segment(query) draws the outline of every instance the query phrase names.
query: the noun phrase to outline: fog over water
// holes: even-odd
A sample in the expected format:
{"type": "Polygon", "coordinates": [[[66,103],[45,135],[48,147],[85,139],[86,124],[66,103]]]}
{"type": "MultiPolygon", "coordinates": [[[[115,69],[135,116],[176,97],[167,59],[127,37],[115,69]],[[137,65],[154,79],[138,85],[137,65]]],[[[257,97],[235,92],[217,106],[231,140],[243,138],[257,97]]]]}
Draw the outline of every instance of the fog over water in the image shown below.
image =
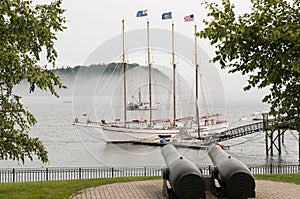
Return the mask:
{"type": "MultiPolygon", "coordinates": [[[[160,147],[125,144],[105,144],[103,137],[102,130],[98,128],[80,127],[71,125],[75,117],[79,117],[80,120],[84,121],[88,118],[92,120],[98,120],[104,117],[118,115],[121,111],[104,112],[116,107],[107,107],[107,104],[111,104],[111,98],[116,98],[109,96],[81,95],[64,95],[57,99],[51,96],[33,95],[28,95],[23,97],[23,102],[36,117],[39,123],[32,129],[31,136],[40,138],[43,142],[49,152],[50,164],[43,164],[36,160],[32,162],[26,160],[25,166],[12,161],[0,161],[0,167],[4,168],[9,167],[82,167],[107,166],[163,166],[165,164],[160,152],[160,147]]],[[[228,153],[247,164],[285,164],[298,162],[298,145],[294,136],[295,132],[286,132],[282,155],[278,156],[276,151],[274,157],[266,157],[265,152],[264,133],[260,132],[247,136],[225,141],[225,145],[231,146],[228,153]]],[[[238,101],[226,101],[225,113],[224,118],[230,121],[230,128],[246,124],[252,123],[250,114],[256,111],[267,110],[268,106],[261,104],[259,97],[255,100],[247,98],[242,98],[238,101]]],[[[206,151],[202,150],[184,149],[180,149],[181,154],[199,165],[206,165],[211,163],[206,151]]],[[[161,111],[165,106],[159,108],[155,114],[161,113],[165,114],[167,111],[161,111]]],[[[90,78],[85,81],[90,82],[94,78],[90,78]]],[[[82,90],[88,89],[84,84],[82,90]]],[[[214,109],[218,109],[217,104],[214,109]]],[[[224,106],[219,109],[224,110],[224,106]]],[[[163,87],[160,91],[164,91],[163,87]]]]}

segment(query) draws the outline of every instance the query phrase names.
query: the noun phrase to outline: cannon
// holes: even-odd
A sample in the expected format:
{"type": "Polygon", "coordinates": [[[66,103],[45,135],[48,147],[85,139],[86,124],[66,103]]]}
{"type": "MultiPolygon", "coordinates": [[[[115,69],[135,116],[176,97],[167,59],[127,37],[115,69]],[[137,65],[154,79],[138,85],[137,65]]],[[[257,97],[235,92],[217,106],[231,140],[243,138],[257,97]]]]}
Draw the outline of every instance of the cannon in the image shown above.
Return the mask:
{"type": "Polygon", "coordinates": [[[226,152],[218,145],[214,144],[208,148],[208,154],[214,165],[214,169],[211,176],[211,188],[213,193],[219,197],[239,198],[244,198],[255,197],[255,181],[249,169],[243,163],[236,159],[232,157],[226,152]]]}
{"type": "Polygon", "coordinates": [[[205,192],[205,181],[200,171],[197,166],[187,159],[181,156],[177,150],[172,144],[169,144],[164,146],[161,150],[162,155],[166,163],[167,167],[163,169],[163,192],[166,197],[173,199],[197,199],[206,197],[205,192]]]}

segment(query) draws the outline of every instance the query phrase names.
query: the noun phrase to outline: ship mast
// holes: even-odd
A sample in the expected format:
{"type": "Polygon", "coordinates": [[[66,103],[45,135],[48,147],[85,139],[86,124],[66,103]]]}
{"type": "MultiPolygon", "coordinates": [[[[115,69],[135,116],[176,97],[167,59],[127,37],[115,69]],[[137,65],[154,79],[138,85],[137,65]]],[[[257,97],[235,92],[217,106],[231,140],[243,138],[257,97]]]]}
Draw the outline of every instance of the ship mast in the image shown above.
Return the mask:
{"type": "Polygon", "coordinates": [[[123,98],[124,104],[124,125],[126,126],[127,119],[127,115],[126,108],[127,103],[126,94],[127,96],[126,89],[126,68],[127,64],[126,66],[125,55],[125,44],[124,40],[125,38],[124,33],[125,35],[124,31],[125,27],[124,22],[124,18],[122,21],[122,58],[123,70],[124,78],[123,78],[124,80],[123,84],[124,90],[123,88],[124,92],[123,94],[124,100],[123,98]]]}
{"type": "Polygon", "coordinates": [[[139,96],[139,101],[138,102],[140,106],[142,104],[141,95],[141,88],[139,88],[139,94],[138,92],[139,96]]]}
{"type": "Polygon", "coordinates": [[[150,43],[149,39],[150,41],[149,30],[149,20],[147,20],[147,41],[148,57],[148,61],[149,77],[149,81],[148,79],[149,83],[149,120],[151,126],[152,124],[152,83],[151,72],[151,68],[150,51],[150,43]]]}
{"type": "Polygon", "coordinates": [[[195,51],[195,57],[193,58],[195,58],[194,62],[195,60],[196,72],[195,71],[196,79],[196,116],[197,126],[198,138],[200,138],[200,131],[199,112],[198,99],[199,101],[198,84],[198,73],[199,67],[198,63],[197,50],[197,35],[196,37],[197,29],[197,25],[195,25],[194,32],[195,30],[194,34],[195,46],[194,45],[195,51]]]}
{"type": "Polygon", "coordinates": [[[176,78],[175,80],[176,76],[176,67],[175,60],[174,43],[174,24],[172,21],[172,57],[173,73],[173,123],[175,126],[176,114],[176,78]]]}

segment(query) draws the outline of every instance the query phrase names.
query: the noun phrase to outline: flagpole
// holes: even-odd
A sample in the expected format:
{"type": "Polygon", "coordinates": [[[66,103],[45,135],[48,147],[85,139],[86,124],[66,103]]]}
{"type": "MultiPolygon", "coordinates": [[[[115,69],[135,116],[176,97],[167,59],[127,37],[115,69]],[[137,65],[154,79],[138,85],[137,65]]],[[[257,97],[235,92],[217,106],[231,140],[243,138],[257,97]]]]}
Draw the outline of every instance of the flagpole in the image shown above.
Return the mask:
{"type": "Polygon", "coordinates": [[[197,126],[198,138],[200,138],[200,129],[199,112],[199,108],[198,104],[199,96],[198,89],[199,91],[198,86],[198,75],[199,69],[197,53],[197,35],[196,37],[197,30],[197,26],[195,23],[194,30],[194,38],[195,44],[194,48],[195,52],[194,59],[195,57],[196,75],[196,110],[197,126]]]}
{"type": "Polygon", "coordinates": [[[150,51],[150,43],[149,26],[149,20],[147,15],[147,40],[148,56],[148,60],[149,76],[149,120],[151,126],[152,124],[152,85],[151,68],[150,51]]]}
{"type": "Polygon", "coordinates": [[[172,57],[173,73],[173,125],[175,125],[176,115],[176,78],[175,80],[176,76],[176,65],[175,60],[174,43],[174,24],[172,20],[172,57]]]}
{"type": "Polygon", "coordinates": [[[124,91],[123,96],[124,94],[124,124],[126,127],[127,118],[127,114],[126,109],[127,101],[126,94],[127,96],[126,89],[126,68],[127,64],[126,66],[125,55],[125,44],[124,39],[125,41],[125,35],[124,31],[125,27],[124,22],[124,18],[122,21],[122,56],[123,70],[124,78],[123,83],[124,91]]]}

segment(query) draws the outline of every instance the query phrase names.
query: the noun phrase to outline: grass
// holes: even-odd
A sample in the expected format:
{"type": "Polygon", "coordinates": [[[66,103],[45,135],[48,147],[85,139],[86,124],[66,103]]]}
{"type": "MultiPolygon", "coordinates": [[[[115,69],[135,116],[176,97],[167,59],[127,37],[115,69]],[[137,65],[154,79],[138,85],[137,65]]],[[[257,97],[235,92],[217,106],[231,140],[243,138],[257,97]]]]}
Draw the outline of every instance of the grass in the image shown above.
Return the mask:
{"type": "MultiPolygon", "coordinates": [[[[27,182],[17,183],[0,183],[0,199],[20,199],[18,198],[27,199],[66,199],[73,194],[77,193],[81,190],[92,187],[120,182],[127,182],[134,181],[147,180],[162,179],[159,175],[158,177],[137,177],[115,178],[93,179],[78,180],[58,181],[27,182]]],[[[254,175],[256,180],[267,180],[284,182],[300,184],[300,173],[296,174],[276,174],[254,175]]]]}
{"type": "Polygon", "coordinates": [[[53,181],[31,182],[5,183],[0,183],[0,198],[3,199],[21,199],[19,198],[26,199],[66,199],[73,194],[77,193],[81,190],[92,187],[120,182],[126,182],[144,180],[148,180],[161,179],[161,177],[127,177],[125,178],[115,178],[93,179],[74,180],[62,181],[53,181]]]}
{"type": "Polygon", "coordinates": [[[268,180],[280,182],[293,183],[300,185],[300,173],[296,173],[298,174],[270,174],[258,175],[254,175],[255,180],[268,180]]]}

